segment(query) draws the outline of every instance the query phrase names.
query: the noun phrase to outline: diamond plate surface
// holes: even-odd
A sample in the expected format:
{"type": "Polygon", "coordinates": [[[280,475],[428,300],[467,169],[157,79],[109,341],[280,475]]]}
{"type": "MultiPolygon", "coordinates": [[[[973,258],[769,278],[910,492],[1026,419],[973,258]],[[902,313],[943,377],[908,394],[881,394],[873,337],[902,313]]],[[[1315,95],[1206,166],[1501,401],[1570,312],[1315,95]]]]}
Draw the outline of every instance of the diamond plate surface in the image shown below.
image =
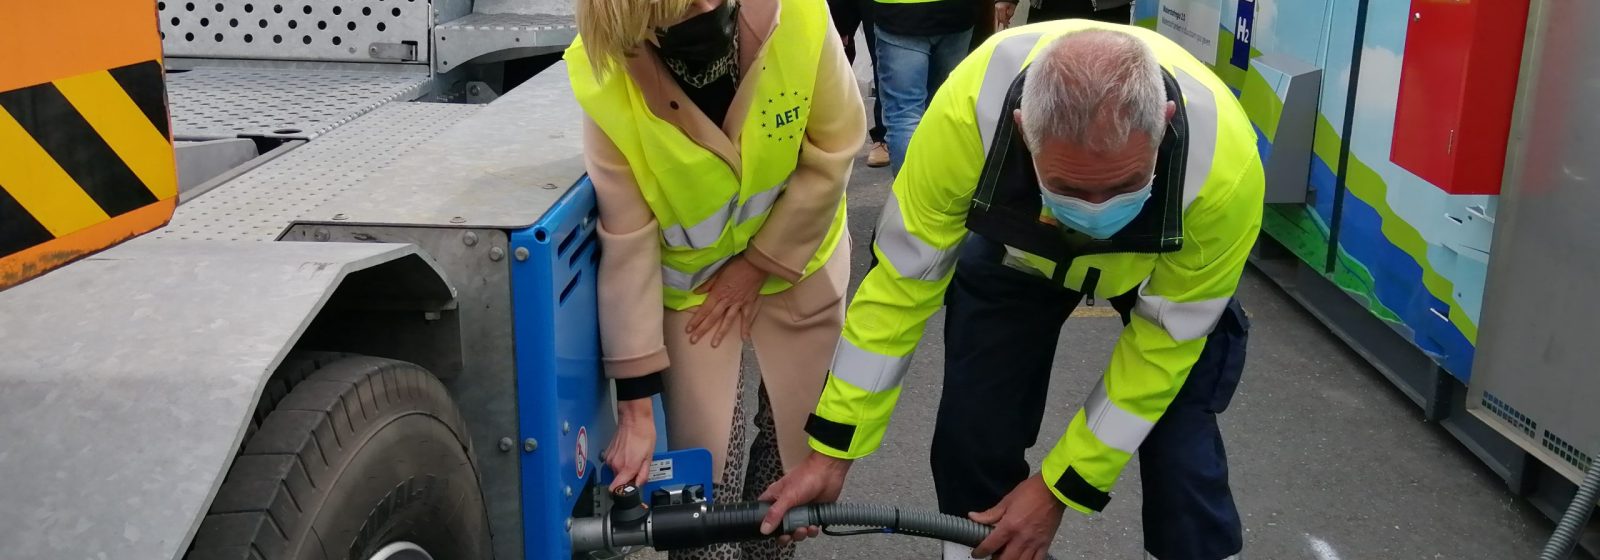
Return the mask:
{"type": "Polygon", "coordinates": [[[475,13],[435,27],[435,61],[439,71],[446,71],[484,55],[512,49],[554,47],[563,47],[571,43],[577,33],[574,16],[553,14],[487,13],[475,13]]]}
{"type": "Polygon", "coordinates": [[[405,156],[407,152],[457,122],[477,112],[481,106],[431,103],[391,103],[296,149],[192,201],[179,206],[169,225],[147,236],[162,239],[187,239],[257,241],[274,240],[295,220],[312,213],[319,206],[358,183],[376,171],[405,156]]]}
{"type": "Polygon", "coordinates": [[[370,48],[373,43],[396,44],[409,41],[418,46],[417,61],[427,61],[432,12],[427,0],[277,0],[273,1],[219,0],[199,1],[165,0],[158,3],[164,52],[170,57],[241,58],[279,60],[300,60],[401,62],[376,58],[370,48]]]}
{"type": "Polygon", "coordinates": [[[313,138],[386,103],[416,99],[424,92],[431,78],[424,74],[345,71],[220,68],[204,67],[168,75],[168,88],[173,117],[174,134],[178,140],[197,140],[251,136],[294,138],[313,138]]]}

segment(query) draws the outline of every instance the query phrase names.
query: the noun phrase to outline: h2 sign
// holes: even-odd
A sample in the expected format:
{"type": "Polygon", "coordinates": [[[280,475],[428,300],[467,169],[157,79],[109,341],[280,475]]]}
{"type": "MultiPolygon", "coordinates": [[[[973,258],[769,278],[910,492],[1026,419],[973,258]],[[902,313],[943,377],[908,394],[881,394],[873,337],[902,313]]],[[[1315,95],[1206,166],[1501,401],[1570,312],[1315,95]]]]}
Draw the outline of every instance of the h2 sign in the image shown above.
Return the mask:
{"type": "Polygon", "coordinates": [[[1253,27],[1256,0],[1239,0],[1238,4],[1232,54],[1230,61],[1231,64],[1241,69],[1247,69],[1249,64],[1251,49],[1251,35],[1253,27]]]}

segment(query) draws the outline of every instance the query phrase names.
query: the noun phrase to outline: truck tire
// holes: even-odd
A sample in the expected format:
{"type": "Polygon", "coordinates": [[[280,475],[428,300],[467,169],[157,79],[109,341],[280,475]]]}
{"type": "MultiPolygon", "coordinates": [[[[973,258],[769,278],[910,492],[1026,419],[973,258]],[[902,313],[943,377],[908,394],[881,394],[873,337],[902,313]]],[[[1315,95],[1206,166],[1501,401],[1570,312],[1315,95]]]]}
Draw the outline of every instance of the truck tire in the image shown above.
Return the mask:
{"type": "Polygon", "coordinates": [[[273,560],[404,558],[463,559],[485,558],[489,553],[487,518],[466,426],[445,387],[427,371],[413,364],[378,358],[356,356],[335,358],[308,375],[283,396],[244,445],[195,535],[188,560],[256,559],[273,560]]]}

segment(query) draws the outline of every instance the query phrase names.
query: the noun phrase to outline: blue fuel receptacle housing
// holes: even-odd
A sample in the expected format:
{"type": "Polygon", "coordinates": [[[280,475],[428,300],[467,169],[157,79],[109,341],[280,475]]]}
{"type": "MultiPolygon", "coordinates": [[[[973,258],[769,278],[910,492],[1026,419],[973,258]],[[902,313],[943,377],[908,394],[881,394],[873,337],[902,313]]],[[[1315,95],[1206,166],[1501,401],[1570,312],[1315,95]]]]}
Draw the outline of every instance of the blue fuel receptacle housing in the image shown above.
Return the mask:
{"type": "MultiPolygon", "coordinates": [[[[574,186],[535,224],[510,235],[513,309],[520,462],[520,487],[525,558],[546,560],[572,557],[566,525],[589,483],[601,484],[601,455],[615,430],[613,408],[606,378],[601,371],[596,282],[599,257],[598,220],[593,186],[586,177],[574,186]]],[[[699,484],[711,495],[711,455],[703,449],[666,452],[665,412],[656,414],[658,439],[656,480],[645,488],[647,496],[656,489],[699,484]]]]}
{"type": "Polygon", "coordinates": [[[520,461],[521,502],[524,525],[525,558],[554,559],[572,556],[565,526],[591,477],[597,476],[598,455],[614,430],[613,414],[601,369],[595,280],[599,255],[595,200],[592,186],[586,178],[573,187],[533,226],[511,234],[513,304],[520,461]]]}

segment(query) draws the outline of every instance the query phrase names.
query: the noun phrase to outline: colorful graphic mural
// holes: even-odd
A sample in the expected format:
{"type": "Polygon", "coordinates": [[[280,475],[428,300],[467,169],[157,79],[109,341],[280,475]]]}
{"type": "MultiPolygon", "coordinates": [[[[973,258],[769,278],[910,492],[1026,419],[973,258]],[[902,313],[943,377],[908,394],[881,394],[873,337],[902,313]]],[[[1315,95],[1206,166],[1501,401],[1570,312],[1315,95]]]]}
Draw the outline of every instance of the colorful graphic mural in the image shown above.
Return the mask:
{"type": "MultiPolygon", "coordinates": [[[[1263,156],[1270,154],[1282,105],[1284,80],[1271,69],[1257,67],[1233,51],[1249,49],[1250,58],[1266,52],[1293,57],[1323,70],[1311,166],[1307,174],[1307,204],[1269,204],[1264,218],[1263,231],[1316,270],[1325,269],[1332,228],[1337,223],[1337,265],[1326,276],[1464,382],[1470,375],[1496,201],[1495,195],[1452,195],[1391,161],[1404,49],[1411,11],[1408,2],[1369,2],[1349,143],[1350,154],[1342,203],[1336,204],[1336,175],[1342,150],[1357,8],[1357,0],[1215,0],[1221,13],[1214,70],[1234,89],[1258,129],[1263,156]]],[[[1156,29],[1161,17],[1174,17],[1156,1],[1136,3],[1135,20],[1141,26],[1156,29]]]]}

